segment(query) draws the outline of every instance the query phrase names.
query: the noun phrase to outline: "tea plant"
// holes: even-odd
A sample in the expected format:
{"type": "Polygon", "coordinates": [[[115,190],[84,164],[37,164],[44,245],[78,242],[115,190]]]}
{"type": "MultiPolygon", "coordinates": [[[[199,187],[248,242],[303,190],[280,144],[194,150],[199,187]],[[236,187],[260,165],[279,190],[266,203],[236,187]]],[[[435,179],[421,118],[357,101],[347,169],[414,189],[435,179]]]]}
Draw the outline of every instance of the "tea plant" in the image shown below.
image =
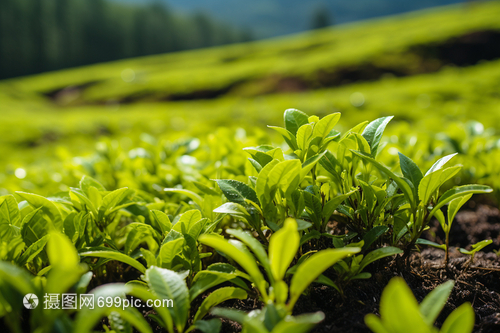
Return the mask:
{"type": "MultiPolygon", "coordinates": [[[[460,166],[445,167],[454,154],[441,158],[425,173],[407,156],[399,153],[399,167],[385,158],[383,134],[392,117],[383,117],[370,122],[363,122],[343,133],[335,130],[341,114],[335,113],[321,118],[293,109],[285,110],[283,128],[271,127],[283,137],[287,146],[260,145],[242,150],[244,143],[270,142],[267,136],[232,143],[226,130],[217,131],[202,150],[195,138],[170,144],[144,135],[144,147],[125,152],[113,149],[112,145],[102,145],[95,160],[84,165],[88,170],[113,190],[109,190],[94,178],[83,176],[78,187],[48,197],[22,192],[0,197],[0,313],[13,332],[20,332],[21,294],[31,292],[39,296],[48,290],[85,292],[90,282],[97,287],[91,293],[124,300],[128,297],[158,300],[174,299],[174,308],[154,308],[148,316],[168,332],[218,332],[221,328],[219,319],[205,319],[209,313],[239,322],[245,331],[266,332],[308,332],[325,317],[322,312],[292,316],[296,304],[313,282],[336,288],[343,298],[347,284],[371,277],[377,260],[400,254],[408,258],[415,245],[427,244],[448,250],[451,225],[459,209],[476,193],[490,193],[492,188],[481,185],[466,185],[450,188],[449,183],[459,172],[460,166]],[[248,313],[233,309],[213,308],[228,299],[261,299],[265,305],[248,313]],[[433,216],[438,219],[446,235],[445,245],[434,244],[421,238],[433,216]],[[63,284],[54,286],[63,273],[71,277],[63,284]],[[53,252],[56,242],[66,254],[53,252]],[[447,220],[440,209],[448,204],[447,220]],[[251,154],[247,162],[242,154],[251,154]]],[[[67,331],[90,332],[104,316],[110,328],[116,331],[136,330],[149,333],[151,329],[139,311],[112,306],[105,309],[55,312],[50,316],[40,309],[31,312],[30,323],[41,327],[40,332],[51,332],[56,326],[67,331]]],[[[421,307],[422,329],[432,332],[433,318],[441,309],[425,309],[421,307]]],[[[392,333],[385,325],[386,310],[381,311],[383,320],[367,319],[370,324],[392,333]]],[[[489,243],[482,242],[463,252],[472,256],[489,243]]],[[[445,302],[436,293],[426,304],[445,302]]]]}
{"type": "Polygon", "coordinates": [[[365,318],[366,325],[375,333],[401,333],[408,332],[409,327],[414,332],[467,333],[471,333],[474,327],[475,315],[470,303],[465,303],[460,306],[451,313],[444,322],[440,330],[433,326],[439,314],[442,310],[453,288],[454,284],[451,280],[440,285],[430,292],[419,305],[415,298],[403,279],[397,277],[392,279],[383,291],[380,303],[380,317],[373,314],[368,314],[365,318]]]}
{"type": "MultiPolygon", "coordinates": [[[[159,306],[154,306],[156,313],[149,316],[170,333],[179,332],[187,332],[197,329],[203,332],[220,332],[220,321],[216,319],[202,320],[209,312],[211,308],[229,299],[244,299],[248,296],[245,291],[239,288],[229,287],[220,288],[212,292],[201,304],[196,310],[189,305],[194,298],[190,298],[190,292],[186,284],[185,278],[188,274],[182,274],[166,269],[153,266],[147,269],[143,277],[148,287],[136,283],[122,284],[117,283],[105,285],[97,288],[90,293],[95,295],[94,299],[98,300],[100,296],[107,296],[123,298],[127,295],[139,298],[145,302],[150,299],[154,305],[154,300],[160,300],[159,306]],[[168,300],[172,301],[172,306],[165,308],[163,300],[168,300]],[[192,325],[187,327],[188,321],[192,317],[192,325]]],[[[88,309],[80,311],[75,323],[77,333],[84,333],[89,332],[102,316],[109,315],[114,311],[121,310],[118,306],[100,307],[96,305],[97,311],[92,311],[88,309]]],[[[131,323],[137,323],[136,319],[121,311],[119,315],[131,323]]],[[[143,327],[142,331],[151,332],[149,325],[134,325],[139,328],[143,327]]]]}
{"type": "Polygon", "coordinates": [[[284,314],[291,314],[294,306],[300,296],[312,282],[316,280],[325,270],[340,260],[348,256],[359,252],[360,248],[352,247],[348,248],[323,250],[314,254],[300,264],[294,270],[290,286],[284,281],[285,275],[297,252],[300,239],[296,222],[292,219],[288,219],[282,228],[270,237],[268,255],[260,243],[248,233],[238,230],[227,230],[228,233],[238,239],[228,241],[214,235],[204,235],[200,237],[200,242],[221,252],[235,261],[245,270],[248,275],[247,279],[255,286],[264,302],[275,304],[277,308],[282,309],[284,314]],[[257,263],[262,266],[267,276],[267,281],[262,274],[257,263]]]}
{"type": "Polygon", "coordinates": [[[296,316],[287,315],[284,311],[276,308],[274,304],[271,303],[266,305],[263,309],[259,309],[246,313],[238,310],[223,308],[215,308],[210,312],[214,315],[226,318],[241,324],[244,332],[273,333],[283,333],[287,332],[306,333],[313,329],[319,323],[324,319],[324,314],[321,312],[310,314],[304,314],[296,316]]]}
{"type": "Polygon", "coordinates": [[[461,247],[459,251],[464,254],[470,255],[470,263],[472,263],[474,259],[474,255],[485,247],[491,244],[492,244],[493,241],[491,240],[484,240],[472,245],[471,246],[471,250],[467,250],[461,247]]]}
{"type": "MultiPolygon", "coordinates": [[[[44,294],[49,293],[60,294],[64,292],[85,293],[88,284],[92,276],[92,272],[87,272],[85,266],[80,264],[76,250],[67,236],[52,230],[47,236],[46,252],[50,266],[37,276],[32,276],[22,268],[4,261],[0,261],[0,314],[11,331],[17,333],[23,332],[22,316],[23,302],[23,297],[28,294],[35,294],[40,302],[44,303],[44,294]]],[[[71,331],[72,325],[69,313],[59,308],[55,309],[46,309],[35,304],[30,311],[30,319],[28,323],[31,332],[53,332],[56,327],[65,332],[71,331]]]]}
{"type": "Polygon", "coordinates": [[[440,208],[456,199],[461,199],[475,193],[489,193],[493,191],[490,187],[481,185],[466,185],[455,187],[440,195],[439,190],[442,185],[456,174],[460,168],[459,166],[444,168],[445,164],[456,154],[446,156],[437,161],[424,175],[413,161],[400,153],[400,164],[404,177],[398,176],[370,156],[363,152],[357,151],[352,152],[360,157],[365,163],[369,163],[374,166],[384,175],[395,182],[403,193],[406,203],[398,211],[399,216],[395,216],[394,221],[394,228],[396,235],[396,241],[400,240],[407,256],[413,248],[423,231],[427,228],[431,218],[440,211],[440,208]]]}

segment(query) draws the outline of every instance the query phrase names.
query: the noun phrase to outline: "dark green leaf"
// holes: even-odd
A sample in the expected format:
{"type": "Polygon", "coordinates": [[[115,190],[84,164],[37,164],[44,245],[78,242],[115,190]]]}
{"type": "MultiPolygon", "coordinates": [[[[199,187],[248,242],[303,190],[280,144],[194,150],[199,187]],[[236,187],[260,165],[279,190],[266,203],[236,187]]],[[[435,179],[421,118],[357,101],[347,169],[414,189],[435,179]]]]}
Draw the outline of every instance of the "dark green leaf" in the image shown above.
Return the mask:
{"type": "Polygon", "coordinates": [[[404,176],[411,181],[415,189],[418,189],[418,187],[423,176],[421,171],[415,163],[408,157],[401,153],[397,153],[399,154],[400,164],[401,169],[404,176]]]}
{"type": "Polygon", "coordinates": [[[284,119],[285,127],[289,132],[295,136],[296,136],[298,129],[303,125],[308,123],[308,115],[303,112],[296,109],[287,109],[284,113],[284,119]]]}
{"type": "Polygon", "coordinates": [[[381,225],[373,228],[368,232],[367,232],[363,238],[364,244],[362,250],[363,251],[367,250],[373,243],[374,242],[386,232],[389,230],[389,227],[381,225]]]}
{"type": "Polygon", "coordinates": [[[386,126],[392,120],[393,116],[387,117],[382,117],[375,120],[369,123],[363,131],[362,136],[365,138],[369,145],[371,150],[371,157],[375,158],[377,154],[379,145],[384,131],[386,126]]]}
{"type": "Polygon", "coordinates": [[[217,183],[224,194],[229,201],[242,204],[247,199],[259,204],[256,193],[251,187],[241,182],[234,180],[227,180],[221,179],[216,181],[217,183]]]}

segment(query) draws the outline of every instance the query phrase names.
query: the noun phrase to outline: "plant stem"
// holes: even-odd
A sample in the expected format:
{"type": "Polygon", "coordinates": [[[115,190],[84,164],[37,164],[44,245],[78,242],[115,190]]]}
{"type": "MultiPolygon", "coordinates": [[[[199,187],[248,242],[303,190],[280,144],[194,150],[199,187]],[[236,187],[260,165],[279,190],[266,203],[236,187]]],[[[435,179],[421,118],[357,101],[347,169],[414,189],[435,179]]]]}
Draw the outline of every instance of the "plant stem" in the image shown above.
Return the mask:
{"type": "Polygon", "coordinates": [[[448,267],[449,259],[449,232],[446,232],[446,239],[445,244],[446,242],[445,257],[445,266],[448,267]]]}
{"type": "Polygon", "coordinates": [[[313,186],[316,185],[316,165],[312,168],[311,173],[312,171],[312,184],[313,186]]]}

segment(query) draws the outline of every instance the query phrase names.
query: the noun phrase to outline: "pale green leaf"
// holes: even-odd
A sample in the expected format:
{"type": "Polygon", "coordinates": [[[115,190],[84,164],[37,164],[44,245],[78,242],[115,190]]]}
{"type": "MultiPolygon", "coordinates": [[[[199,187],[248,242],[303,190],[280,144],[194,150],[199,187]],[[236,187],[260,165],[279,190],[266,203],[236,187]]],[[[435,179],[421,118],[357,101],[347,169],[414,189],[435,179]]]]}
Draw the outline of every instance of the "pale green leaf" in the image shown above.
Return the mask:
{"type": "Polygon", "coordinates": [[[434,323],[445,305],[452,290],[454,286],[454,280],[450,280],[433,289],[424,299],[420,304],[420,311],[423,316],[425,321],[430,326],[434,325],[434,323]]]}
{"type": "Polygon", "coordinates": [[[239,288],[231,287],[224,287],[216,290],[211,293],[204,299],[202,303],[199,307],[194,317],[193,321],[201,320],[213,307],[227,300],[232,299],[238,299],[242,300],[247,298],[247,292],[239,288]]]}
{"type": "Polygon", "coordinates": [[[287,219],[285,222],[283,227],[272,235],[269,244],[269,260],[274,279],[278,281],[282,280],[297,251],[299,246],[300,238],[297,228],[297,222],[293,219],[287,219]]]}
{"type": "Polygon", "coordinates": [[[296,302],[304,290],[326,270],[340,260],[348,256],[359,252],[362,249],[354,247],[349,247],[351,248],[329,249],[323,250],[314,254],[302,263],[298,268],[291,281],[290,292],[290,299],[288,305],[289,310],[293,309],[296,302]]]}

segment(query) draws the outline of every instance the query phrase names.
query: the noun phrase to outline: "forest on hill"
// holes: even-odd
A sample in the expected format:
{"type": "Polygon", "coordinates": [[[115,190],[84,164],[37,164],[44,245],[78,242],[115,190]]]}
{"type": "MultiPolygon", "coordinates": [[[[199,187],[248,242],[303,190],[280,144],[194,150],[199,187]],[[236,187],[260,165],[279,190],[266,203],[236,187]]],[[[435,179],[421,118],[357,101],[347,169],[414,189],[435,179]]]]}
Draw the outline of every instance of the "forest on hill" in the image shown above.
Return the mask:
{"type": "Polygon", "coordinates": [[[159,0],[112,0],[121,3],[134,3],[138,4],[161,3],[175,9],[190,13],[203,11],[220,20],[242,27],[250,27],[256,38],[263,38],[294,33],[317,27],[317,21],[320,13],[328,18],[327,23],[331,25],[357,21],[434,7],[464,2],[464,0],[428,0],[412,1],[390,0],[311,0],[307,1],[293,0],[255,0],[251,1],[241,0],[159,0]]]}
{"type": "Polygon", "coordinates": [[[250,39],[249,33],[220,22],[204,14],[180,14],[159,3],[142,5],[111,2],[106,0],[1,0],[0,5],[0,79],[119,59],[246,41],[250,39]]]}

